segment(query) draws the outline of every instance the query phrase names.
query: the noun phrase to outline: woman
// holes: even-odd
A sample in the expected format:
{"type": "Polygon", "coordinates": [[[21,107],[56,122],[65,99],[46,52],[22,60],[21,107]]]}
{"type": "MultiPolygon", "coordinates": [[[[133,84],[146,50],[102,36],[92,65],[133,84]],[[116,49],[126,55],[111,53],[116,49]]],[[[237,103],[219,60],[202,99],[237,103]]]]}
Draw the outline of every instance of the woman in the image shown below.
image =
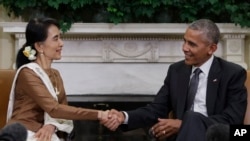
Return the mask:
{"type": "MultiPolygon", "coordinates": [[[[56,69],[51,68],[52,61],[61,59],[61,53],[63,45],[63,41],[61,39],[59,24],[54,19],[48,18],[41,18],[39,19],[34,19],[30,20],[26,28],[26,42],[17,54],[16,65],[18,69],[14,80],[10,96],[7,121],[8,119],[8,124],[18,122],[24,125],[28,130],[28,140],[47,141],[55,141],[60,139],[55,135],[56,130],[70,133],[73,128],[72,120],[104,120],[108,118],[108,111],[103,111],[91,109],[79,108],[68,106],[62,79],[59,73],[56,69]]],[[[117,119],[112,118],[113,122],[117,119]]]]}

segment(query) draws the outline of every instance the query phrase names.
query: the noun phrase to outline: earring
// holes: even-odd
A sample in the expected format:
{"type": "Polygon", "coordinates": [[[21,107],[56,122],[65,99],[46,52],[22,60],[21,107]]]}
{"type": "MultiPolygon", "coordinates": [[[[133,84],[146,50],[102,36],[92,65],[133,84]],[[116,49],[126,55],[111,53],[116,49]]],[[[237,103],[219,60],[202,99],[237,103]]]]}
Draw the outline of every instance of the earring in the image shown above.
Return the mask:
{"type": "Polygon", "coordinates": [[[40,52],[41,57],[43,54],[44,56],[43,52],[40,52]]]}

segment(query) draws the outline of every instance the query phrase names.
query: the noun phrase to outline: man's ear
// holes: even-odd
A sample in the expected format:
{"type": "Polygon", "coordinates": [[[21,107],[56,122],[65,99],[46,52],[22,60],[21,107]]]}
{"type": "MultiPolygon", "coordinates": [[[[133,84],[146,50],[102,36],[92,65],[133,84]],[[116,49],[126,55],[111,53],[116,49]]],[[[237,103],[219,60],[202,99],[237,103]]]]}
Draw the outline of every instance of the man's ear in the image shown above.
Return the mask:
{"type": "Polygon", "coordinates": [[[217,50],[217,44],[213,44],[209,46],[209,49],[208,54],[211,55],[217,50]]]}

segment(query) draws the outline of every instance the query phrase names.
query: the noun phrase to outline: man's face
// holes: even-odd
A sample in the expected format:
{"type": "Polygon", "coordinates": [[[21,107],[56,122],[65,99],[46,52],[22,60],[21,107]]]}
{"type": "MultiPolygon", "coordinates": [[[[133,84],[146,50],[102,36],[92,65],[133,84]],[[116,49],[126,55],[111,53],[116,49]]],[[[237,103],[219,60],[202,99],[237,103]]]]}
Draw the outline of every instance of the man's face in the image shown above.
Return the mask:
{"type": "Polygon", "coordinates": [[[202,32],[197,30],[187,29],[184,36],[184,41],[182,49],[185,55],[185,63],[188,65],[193,65],[197,67],[201,66],[204,62],[206,62],[217,48],[217,46],[218,45],[209,43],[208,39],[206,39],[206,37],[202,32]]]}

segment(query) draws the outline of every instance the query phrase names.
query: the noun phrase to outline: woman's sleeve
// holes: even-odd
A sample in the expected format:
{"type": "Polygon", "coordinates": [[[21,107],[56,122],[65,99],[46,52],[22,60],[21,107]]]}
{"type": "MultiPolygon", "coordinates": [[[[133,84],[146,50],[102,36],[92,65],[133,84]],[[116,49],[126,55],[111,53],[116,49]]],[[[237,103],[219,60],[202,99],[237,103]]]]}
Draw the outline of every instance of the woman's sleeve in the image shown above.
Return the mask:
{"type": "Polygon", "coordinates": [[[41,79],[40,79],[38,75],[30,69],[26,68],[25,68],[20,71],[17,82],[20,86],[21,84],[22,91],[29,96],[46,112],[52,117],[54,118],[58,118],[76,120],[97,120],[98,112],[98,111],[93,109],[79,108],[58,103],[49,92],[48,90],[41,79]]]}

